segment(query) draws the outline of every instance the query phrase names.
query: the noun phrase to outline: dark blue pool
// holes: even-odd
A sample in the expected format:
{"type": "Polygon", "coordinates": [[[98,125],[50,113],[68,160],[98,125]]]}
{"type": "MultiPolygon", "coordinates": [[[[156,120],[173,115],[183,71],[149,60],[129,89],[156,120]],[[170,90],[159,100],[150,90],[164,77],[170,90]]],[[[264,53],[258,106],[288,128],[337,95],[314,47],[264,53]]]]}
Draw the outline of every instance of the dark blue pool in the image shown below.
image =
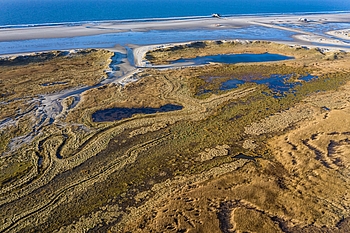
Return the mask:
{"type": "MultiPolygon", "coordinates": [[[[292,74],[286,75],[273,74],[268,77],[256,80],[254,80],[248,81],[258,84],[260,84],[268,86],[270,90],[276,93],[275,97],[284,96],[285,93],[292,91],[297,86],[303,85],[300,81],[292,82],[289,81],[290,79],[293,75],[292,74]]],[[[229,90],[236,88],[240,85],[246,83],[246,81],[238,79],[231,79],[222,83],[220,87],[220,90],[224,91],[229,90]]],[[[318,78],[317,76],[313,76],[309,74],[306,75],[298,78],[298,80],[301,80],[307,82],[318,78]]]]}
{"type": "Polygon", "coordinates": [[[194,65],[199,65],[208,64],[212,62],[230,64],[238,63],[251,62],[259,62],[280,61],[294,59],[294,57],[286,56],[278,54],[265,53],[261,54],[253,54],[247,53],[245,54],[224,54],[226,55],[221,54],[217,55],[205,56],[188,59],[179,59],[175,61],[171,62],[171,64],[186,63],[190,62],[194,65]]]}

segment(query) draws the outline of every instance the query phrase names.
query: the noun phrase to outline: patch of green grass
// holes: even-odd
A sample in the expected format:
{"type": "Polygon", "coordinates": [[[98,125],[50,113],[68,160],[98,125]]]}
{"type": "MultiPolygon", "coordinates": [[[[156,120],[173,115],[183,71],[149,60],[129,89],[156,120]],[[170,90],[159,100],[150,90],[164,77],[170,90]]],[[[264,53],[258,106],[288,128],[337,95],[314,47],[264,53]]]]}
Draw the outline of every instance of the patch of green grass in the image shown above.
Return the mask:
{"type": "Polygon", "coordinates": [[[219,94],[223,92],[219,90],[222,83],[228,80],[233,79],[243,80],[248,82],[254,80],[258,80],[270,77],[270,76],[275,74],[284,75],[293,75],[289,82],[293,82],[297,77],[301,76],[306,75],[313,71],[309,68],[298,68],[287,66],[283,64],[265,65],[236,65],[218,65],[205,68],[207,69],[198,70],[197,75],[189,80],[190,89],[194,96],[201,99],[209,97],[211,93],[219,94]]]}
{"type": "MultiPolygon", "coordinates": [[[[134,204],[133,194],[149,189],[154,183],[158,183],[176,175],[197,174],[217,166],[234,161],[233,155],[248,152],[240,146],[240,142],[249,138],[244,133],[244,127],[273,114],[290,108],[300,101],[306,96],[321,90],[333,90],[341,86],[343,82],[349,79],[346,74],[332,74],[298,87],[297,94],[289,93],[283,98],[275,98],[271,95],[262,93],[270,91],[264,86],[259,86],[255,92],[243,98],[229,101],[219,106],[213,114],[205,119],[197,121],[181,121],[158,131],[141,135],[129,140],[123,145],[115,147],[109,146],[106,150],[106,155],[113,156],[125,153],[125,146],[129,147],[135,144],[167,134],[171,134],[171,139],[162,142],[142,152],[138,156],[137,161],[110,175],[106,181],[96,184],[87,190],[78,203],[70,203],[55,210],[55,216],[61,216],[48,226],[40,226],[44,229],[49,230],[78,218],[113,200],[120,206],[124,208],[134,204]],[[207,148],[211,148],[224,144],[231,145],[230,155],[219,157],[203,162],[197,161],[198,153],[207,148]],[[68,215],[62,214],[70,210],[68,215]]],[[[264,147],[254,151],[249,151],[250,155],[265,156],[264,147]]],[[[262,144],[266,138],[266,134],[253,139],[262,144]]],[[[114,141],[122,141],[127,132],[117,136],[114,141]]]]}
{"type": "Polygon", "coordinates": [[[264,52],[276,53],[285,55],[298,57],[318,59],[324,56],[319,50],[315,49],[307,49],[300,47],[292,47],[287,45],[272,43],[274,42],[260,41],[252,41],[248,42],[234,41],[228,41],[224,42],[218,41],[204,41],[202,42],[194,42],[182,45],[178,45],[171,47],[162,48],[147,52],[145,58],[154,64],[167,64],[171,61],[183,58],[193,58],[197,56],[202,56],[222,54],[243,53],[266,53],[264,52]]]}
{"type": "Polygon", "coordinates": [[[0,182],[1,186],[7,183],[18,179],[22,176],[26,174],[33,166],[32,162],[27,161],[13,160],[12,161],[8,163],[4,163],[4,161],[1,161],[0,166],[1,166],[0,173],[0,182]]]}
{"type": "MultiPolygon", "coordinates": [[[[248,83],[244,86],[254,85],[256,88],[254,92],[242,98],[229,100],[215,108],[212,114],[205,119],[180,121],[160,130],[129,138],[130,129],[125,131],[111,140],[107,148],[79,166],[63,174],[59,174],[57,179],[41,189],[52,192],[83,176],[92,176],[100,172],[119,157],[125,155],[128,150],[134,146],[168,135],[169,138],[139,153],[136,161],[109,175],[106,180],[99,181],[88,187],[84,193],[79,193],[74,200],[57,207],[51,213],[56,218],[40,226],[35,226],[38,231],[51,231],[78,219],[82,216],[97,210],[102,206],[108,203],[117,203],[125,212],[129,206],[136,206],[134,198],[135,194],[149,189],[156,183],[162,182],[177,175],[187,175],[198,174],[221,165],[235,160],[233,156],[240,153],[265,157],[269,155],[264,146],[266,139],[276,135],[266,135],[254,136],[254,140],[260,147],[253,151],[245,150],[241,145],[244,140],[253,138],[245,133],[245,127],[269,116],[288,109],[303,100],[306,96],[321,91],[335,90],[350,79],[348,74],[340,73],[334,73],[321,76],[317,79],[296,87],[296,93],[288,93],[282,98],[275,98],[267,86],[248,83]],[[230,146],[230,154],[202,162],[198,160],[198,154],[208,148],[213,148],[224,143],[230,146]]],[[[225,81],[232,78],[238,78],[246,80],[259,79],[274,74],[295,74],[295,78],[299,75],[304,75],[313,71],[307,67],[298,68],[281,64],[251,64],[249,65],[216,65],[197,68],[190,68],[181,73],[181,71],[149,71],[154,75],[172,77],[168,80],[183,88],[177,94],[182,96],[178,99],[196,96],[200,88],[204,87],[219,95],[225,92],[219,90],[220,84],[225,81]],[[209,83],[205,79],[209,77],[220,77],[209,83]]],[[[125,90],[124,94],[128,96],[132,91],[136,92],[133,101],[137,101],[141,92],[148,97],[160,90],[166,85],[162,85],[152,90],[148,89],[147,84],[141,83],[145,90],[136,89],[138,84],[129,85],[125,90]],[[126,92],[129,87],[130,93],[126,92]]],[[[22,166],[14,164],[8,167],[6,174],[23,174],[26,170],[22,166]]],[[[154,79],[153,86],[159,84],[160,80],[154,79]]],[[[197,97],[202,98],[210,97],[210,93],[197,97]]],[[[197,48],[187,48],[188,50],[201,49],[200,43],[197,48]]],[[[101,103],[100,99],[95,103],[101,103]]],[[[35,198],[34,193],[31,198],[35,198]]]]}

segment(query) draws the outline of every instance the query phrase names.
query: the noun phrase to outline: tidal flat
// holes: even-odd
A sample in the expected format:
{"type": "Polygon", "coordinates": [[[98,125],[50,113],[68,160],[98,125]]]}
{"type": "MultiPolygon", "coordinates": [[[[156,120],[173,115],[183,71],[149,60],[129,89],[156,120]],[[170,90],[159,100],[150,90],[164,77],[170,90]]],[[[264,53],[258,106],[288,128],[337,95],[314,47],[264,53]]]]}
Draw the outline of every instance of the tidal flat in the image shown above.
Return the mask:
{"type": "Polygon", "coordinates": [[[68,52],[50,52],[15,58],[0,59],[1,85],[1,148],[0,231],[7,232],[248,232],[349,232],[350,218],[349,174],[350,126],[350,53],[261,41],[236,41],[202,41],[167,47],[159,47],[146,53],[142,59],[149,65],[132,72],[125,82],[118,82],[117,76],[107,74],[128,70],[120,62],[120,70],[112,71],[110,65],[116,53],[105,50],[90,49],[68,52]],[[232,64],[215,63],[197,66],[158,68],[180,59],[221,54],[248,54],[270,53],[293,57],[289,60],[240,63],[232,64]],[[108,109],[161,109],[163,106],[178,106],[174,111],[152,111],[146,114],[137,110],[115,120],[95,122],[93,114],[108,109]],[[282,84],[296,84],[279,94],[265,82],[258,82],[274,75],[289,76],[282,84]],[[231,80],[241,80],[240,84],[225,90],[221,86],[231,80]],[[36,75],[28,76],[27,70],[36,75]],[[303,80],[310,75],[315,78],[303,80]]]}

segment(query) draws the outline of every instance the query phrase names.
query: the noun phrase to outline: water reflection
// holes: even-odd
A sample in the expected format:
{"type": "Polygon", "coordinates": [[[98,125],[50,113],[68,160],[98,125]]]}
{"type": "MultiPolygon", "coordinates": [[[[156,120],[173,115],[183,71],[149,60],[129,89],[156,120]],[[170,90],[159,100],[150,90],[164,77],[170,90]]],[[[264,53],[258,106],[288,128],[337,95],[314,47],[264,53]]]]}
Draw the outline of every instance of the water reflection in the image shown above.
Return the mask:
{"type": "Polygon", "coordinates": [[[199,65],[208,64],[212,62],[231,64],[237,63],[254,62],[280,61],[284,60],[293,59],[293,57],[276,54],[265,53],[261,54],[251,54],[248,53],[244,54],[221,54],[217,55],[205,56],[188,59],[179,59],[175,61],[171,62],[171,64],[186,63],[190,63],[194,65],[199,65]]]}
{"type": "MultiPolygon", "coordinates": [[[[291,92],[295,92],[295,87],[303,85],[301,81],[308,82],[318,78],[317,76],[313,76],[309,74],[300,77],[295,81],[291,81],[291,79],[295,74],[284,75],[274,74],[266,78],[264,78],[253,80],[245,81],[247,80],[237,79],[233,78],[224,82],[220,84],[219,90],[226,91],[237,88],[238,86],[248,82],[264,85],[268,86],[268,87],[273,93],[275,98],[283,97],[287,93],[291,92]]],[[[203,89],[200,94],[207,93],[211,92],[211,90],[203,89]]],[[[270,93],[264,93],[268,95],[270,93]]]]}
{"type": "Polygon", "coordinates": [[[249,26],[240,28],[213,30],[200,29],[196,30],[153,30],[142,32],[126,32],[112,33],[89,36],[82,36],[62,38],[37,39],[14,41],[8,41],[0,42],[0,54],[8,54],[43,51],[54,50],[79,49],[90,48],[110,48],[116,45],[136,44],[138,45],[159,44],[183,42],[201,40],[223,40],[236,39],[259,40],[276,40],[293,41],[292,36],[296,33],[288,31],[260,26],[249,26]]]}

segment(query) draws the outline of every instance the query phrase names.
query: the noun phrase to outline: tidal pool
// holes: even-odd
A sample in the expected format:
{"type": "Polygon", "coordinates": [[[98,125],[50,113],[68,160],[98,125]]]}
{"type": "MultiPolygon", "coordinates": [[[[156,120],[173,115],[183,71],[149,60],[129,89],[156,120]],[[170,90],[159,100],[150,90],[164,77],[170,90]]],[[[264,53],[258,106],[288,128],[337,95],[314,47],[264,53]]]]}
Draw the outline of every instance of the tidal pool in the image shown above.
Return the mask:
{"type": "MultiPolygon", "coordinates": [[[[294,87],[302,85],[302,82],[308,82],[318,78],[317,76],[313,76],[309,74],[300,77],[294,82],[290,81],[294,74],[284,75],[277,74],[273,74],[268,77],[254,80],[254,79],[248,81],[240,79],[233,78],[221,83],[219,90],[226,91],[237,88],[238,86],[248,82],[264,85],[268,86],[270,90],[274,93],[274,97],[278,98],[279,97],[283,97],[286,93],[295,91],[294,87]]],[[[200,95],[201,94],[212,92],[213,91],[205,89],[200,91],[200,95]]]]}
{"type": "Polygon", "coordinates": [[[167,104],[158,108],[152,108],[148,107],[138,108],[113,108],[109,109],[99,110],[92,114],[92,118],[94,122],[99,122],[114,121],[132,117],[135,114],[152,114],[160,112],[167,112],[180,110],[184,107],[180,105],[171,104],[167,104]]]}
{"type": "Polygon", "coordinates": [[[261,54],[253,54],[248,53],[244,54],[221,54],[217,55],[205,56],[188,59],[179,59],[175,61],[171,62],[171,64],[186,63],[190,62],[191,63],[195,65],[199,65],[208,64],[212,62],[231,64],[237,63],[248,62],[260,62],[275,61],[279,61],[291,59],[294,59],[294,57],[286,56],[278,54],[265,53],[261,54]]]}

